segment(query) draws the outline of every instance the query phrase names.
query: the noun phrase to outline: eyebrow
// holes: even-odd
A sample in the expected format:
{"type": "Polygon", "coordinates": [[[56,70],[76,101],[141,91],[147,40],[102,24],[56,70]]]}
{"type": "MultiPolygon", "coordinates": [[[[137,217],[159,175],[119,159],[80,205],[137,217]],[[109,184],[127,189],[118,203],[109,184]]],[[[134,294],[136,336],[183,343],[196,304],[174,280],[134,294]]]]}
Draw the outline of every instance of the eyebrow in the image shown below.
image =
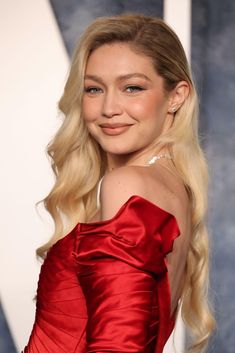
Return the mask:
{"type": "MultiPolygon", "coordinates": [[[[146,80],[151,82],[150,78],[144,74],[140,73],[129,73],[131,74],[127,74],[119,76],[117,78],[118,81],[121,81],[135,77],[138,77],[146,79],[146,80]]],[[[102,79],[98,76],[94,75],[88,75],[90,74],[86,75],[85,75],[84,79],[90,79],[100,83],[104,83],[102,79]]]]}

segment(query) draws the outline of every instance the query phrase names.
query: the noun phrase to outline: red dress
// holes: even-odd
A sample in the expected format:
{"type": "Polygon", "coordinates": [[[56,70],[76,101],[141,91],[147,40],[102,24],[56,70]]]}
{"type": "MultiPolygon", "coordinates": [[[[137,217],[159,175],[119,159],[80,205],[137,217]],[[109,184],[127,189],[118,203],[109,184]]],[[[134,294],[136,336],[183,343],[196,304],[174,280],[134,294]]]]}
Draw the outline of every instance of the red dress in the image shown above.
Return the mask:
{"type": "Polygon", "coordinates": [[[180,235],[178,224],[174,216],[141,196],[133,195],[123,204],[114,217],[108,220],[89,223],[78,223],[71,232],[54,244],[49,251],[41,269],[38,284],[35,322],[25,353],[100,353],[104,352],[147,353],[161,353],[165,344],[173,329],[175,322],[175,313],[171,318],[170,313],[171,300],[167,264],[165,255],[172,251],[173,243],[176,237],[180,235]]]}

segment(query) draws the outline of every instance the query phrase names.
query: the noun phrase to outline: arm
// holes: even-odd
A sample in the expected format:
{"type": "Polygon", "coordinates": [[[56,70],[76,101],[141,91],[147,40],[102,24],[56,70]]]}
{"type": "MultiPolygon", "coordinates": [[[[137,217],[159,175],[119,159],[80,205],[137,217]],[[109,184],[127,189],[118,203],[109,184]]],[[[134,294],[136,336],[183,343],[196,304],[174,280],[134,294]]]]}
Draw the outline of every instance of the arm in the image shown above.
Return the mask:
{"type": "MultiPolygon", "coordinates": [[[[153,291],[156,284],[156,280],[152,275],[123,262],[113,258],[104,257],[96,260],[98,261],[96,274],[90,276],[90,286],[86,282],[86,287],[93,287],[91,295],[87,300],[88,313],[87,336],[87,352],[94,352],[98,353],[105,352],[145,352],[150,335],[150,325],[152,310],[152,303],[153,291]]],[[[121,168],[104,176],[101,186],[100,196],[101,204],[101,215],[102,221],[113,218],[117,213],[121,206],[133,195],[140,195],[144,196],[144,186],[143,179],[137,171],[131,168],[121,168]]]]}
{"type": "MultiPolygon", "coordinates": [[[[181,236],[174,240],[173,248],[166,257],[167,266],[169,278],[169,282],[171,293],[171,315],[177,307],[179,298],[180,298],[185,281],[185,268],[190,240],[190,236],[186,234],[186,229],[190,228],[187,222],[191,222],[190,210],[188,207],[188,201],[186,197],[179,200],[176,196],[171,193],[156,175],[154,193],[150,196],[154,198],[154,202],[162,208],[171,210],[173,208],[176,213],[182,228],[181,236]]],[[[104,176],[101,186],[101,216],[103,220],[109,219],[113,217],[119,209],[122,204],[132,195],[139,195],[149,200],[149,197],[147,191],[145,174],[141,174],[139,169],[134,167],[122,167],[104,176]]]]}
{"type": "Polygon", "coordinates": [[[142,353],[146,351],[151,337],[157,334],[156,326],[151,327],[153,294],[156,281],[153,276],[140,269],[136,269],[129,265],[116,259],[111,259],[103,257],[103,259],[98,260],[97,272],[82,280],[82,287],[87,289],[92,288],[85,296],[87,301],[88,319],[86,330],[86,336],[87,342],[86,353],[91,352],[97,353],[110,352],[129,352],[142,353]]]}

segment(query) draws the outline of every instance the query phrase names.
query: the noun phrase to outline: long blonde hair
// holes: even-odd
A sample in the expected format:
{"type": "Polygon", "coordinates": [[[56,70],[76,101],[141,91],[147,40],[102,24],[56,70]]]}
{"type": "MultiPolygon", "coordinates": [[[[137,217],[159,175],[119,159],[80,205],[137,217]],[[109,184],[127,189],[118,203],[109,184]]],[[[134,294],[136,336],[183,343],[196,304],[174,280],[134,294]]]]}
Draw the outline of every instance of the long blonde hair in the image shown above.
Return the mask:
{"type": "Polygon", "coordinates": [[[86,222],[93,217],[97,209],[96,200],[97,183],[104,174],[107,166],[106,154],[88,132],[82,116],[81,106],[84,87],[84,75],[87,61],[92,51],[106,43],[121,42],[128,43],[135,52],[150,57],[157,73],[164,78],[165,89],[168,93],[182,80],[187,81],[190,87],[190,94],[175,115],[174,122],[171,128],[155,142],[157,146],[170,148],[176,168],[181,176],[189,195],[192,207],[192,221],[193,229],[186,267],[187,274],[184,289],[181,299],[183,320],[190,329],[193,341],[189,352],[203,352],[207,346],[209,337],[215,326],[215,322],[208,298],[209,247],[206,227],[208,174],[206,161],[200,145],[198,133],[198,101],[196,92],[185,54],[177,35],[160,19],[136,14],[126,14],[117,16],[98,18],[88,27],[82,36],[72,58],[71,67],[62,97],[59,102],[59,107],[64,115],[63,123],[53,139],[47,146],[47,150],[55,177],[55,183],[50,193],[41,201],[54,220],[55,226],[54,234],[48,242],[37,250],[38,255],[45,257],[46,252],[55,242],[66,234],[79,222],[86,222]]]}

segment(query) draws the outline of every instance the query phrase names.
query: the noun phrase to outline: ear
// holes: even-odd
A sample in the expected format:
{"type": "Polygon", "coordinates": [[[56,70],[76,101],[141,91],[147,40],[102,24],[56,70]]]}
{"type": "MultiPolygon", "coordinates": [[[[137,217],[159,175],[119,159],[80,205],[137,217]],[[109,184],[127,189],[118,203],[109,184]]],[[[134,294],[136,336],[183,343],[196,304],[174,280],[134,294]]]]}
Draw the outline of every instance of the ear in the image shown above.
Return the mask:
{"type": "Polygon", "coordinates": [[[189,87],[189,83],[188,85],[187,81],[180,81],[170,94],[170,97],[168,107],[168,113],[173,114],[179,109],[186,99],[188,97],[190,88],[189,87]]]}

